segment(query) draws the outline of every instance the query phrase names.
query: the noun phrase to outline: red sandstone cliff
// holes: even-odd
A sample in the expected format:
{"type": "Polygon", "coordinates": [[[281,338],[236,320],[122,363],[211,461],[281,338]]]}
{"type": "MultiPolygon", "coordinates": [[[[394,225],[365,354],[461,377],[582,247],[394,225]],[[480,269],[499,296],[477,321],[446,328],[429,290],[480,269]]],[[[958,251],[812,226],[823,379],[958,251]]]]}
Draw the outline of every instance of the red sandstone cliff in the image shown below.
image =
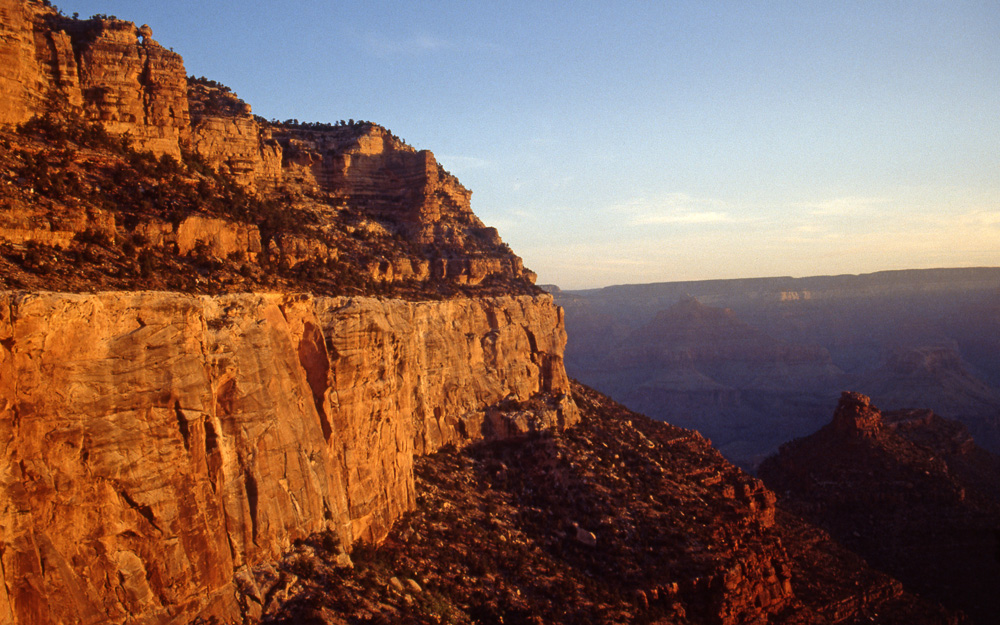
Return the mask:
{"type": "Polygon", "coordinates": [[[180,157],[180,144],[188,138],[190,131],[185,73],[181,56],[165,49],[153,40],[151,29],[118,20],[96,20],[80,21],[64,18],[53,8],[42,3],[19,0],[1,0],[0,8],[0,124],[20,123],[52,107],[81,108],[87,119],[100,122],[111,132],[130,135],[140,148],[180,157]]]}
{"type": "Polygon", "coordinates": [[[45,3],[23,0],[0,0],[0,126],[22,123],[40,115],[78,115],[116,136],[128,137],[135,149],[186,161],[193,155],[265,198],[296,207],[313,219],[298,219],[299,231],[264,240],[275,257],[293,265],[308,259],[323,265],[344,255],[344,236],[360,231],[364,237],[384,238],[361,263],[360,269],[372,280],[385,283],[443,281],[458,285],[479,285],[485,281],[532,283],[535,277],[501,241],[495,229],[486,227],[470,210],[471,192],[441,168],[429,151],[416,151],[383,128],[366,122],[347,125],[274,125],[252,115],[249,106],[216,82],[186,78],[182,57],[157,44],[150,28],[115,19],[77,20],[65,17],[45,3]],[[330,229],[330,215],[349,216],[350,226],[330,229]]]}
{"type": "Polygon", "coordinates": [[[253,294],[213,297],[147,292],[103,293],[88,295],[3,293],[0,360],[0,449],[2,453],[0,540],[0,623],[113,622],[155,623],[215,616],[227,621],[247,612],[236,601],[236,587],[252,567],[275,560],[297,540],[327,530],[346,551],[357,540],[380,541],[395,520],[414,506],[413,459],[446,445],[572,425],[577,419],[560,358],[565,337],[559,312],[548,300],[505,298],[428,303],[253,294]]]}
{"type": "Polygon", "coordinates": [[[213,82],[186,78],[182,58],[155,43],[150,29],[114,19],[73,20],[40,1],[0,0],[0,298],[0,392],[4,396],[0,426],[0,623],[233,621],[254,616],[252,568],[277,560],[295,541],[323,531],[346,552],[359,540],[380,541],[399,517],[415,505],[413,459],[446,445],[565,428],[578,420],[561,360],[565,337],[561,311],[531,287],[532,275],[470,208],[470,193],[426,151],[418,152],[375,124],[311,127],[275,126],[251,115],[249,106],[213,82]],[[308,292],[407,297],[316,297],[308,292]]]}

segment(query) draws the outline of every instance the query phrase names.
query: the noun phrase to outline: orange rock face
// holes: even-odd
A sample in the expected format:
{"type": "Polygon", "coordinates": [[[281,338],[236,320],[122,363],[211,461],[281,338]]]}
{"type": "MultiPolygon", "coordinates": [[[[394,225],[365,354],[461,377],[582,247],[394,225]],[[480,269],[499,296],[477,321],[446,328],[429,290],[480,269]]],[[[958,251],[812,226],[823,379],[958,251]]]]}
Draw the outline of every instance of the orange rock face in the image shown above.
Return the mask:
{"type": "Polygon", "coordinates": [[[560,312],[545,298],[503,298],[432,303],[273,295],[193,296],[139,291],[130,293],[4,295],[0,381],[4,414],[0,422],[0,449],[4,455],[0,477],[0,560],[5,584],[0,585],[0,618],[7,623],[104,622],[128,619],[138,623],[162,622],[180,616],[238,618],[233,581],[250,567],[277,558],[296,538],[327,529],[345,546],[357,539],[379,540],[398,516],[414,505],[412,457],[446,444],[573,423],[577,418],[561,363],[564,336],[560,312]],[[527,424],[511,406],[522,400],[549,406],[527,424]]]}
{"type": "MultiPolygon", "coordinates": [[[[323,230],[340,213],[350,213],[366,235],[374,227],[377,237],[405,240],[408,246],[402,253],[374,253],[357,268],[377,283],[441,281],[463,286],[514,282],[522,284],[521,292],[530,292],[534,276],[501,240],[495,228],[486,227],[470,210],[471,192],[439,165],[430,151],[416,151],[382,127],[366,122],[346,124],[274,124],[252,116],[250,106],[222,85],[206,79],[187,78],[182,57],[160,46],[152,37],[152,29],[116,19],[75,20],[58,14],[54,8],[25,0],[0,0],[0,125],[17,124],[47,113],[58,118],[72,112],[116,135],[127,136],[137,150],[179,158],[192,153],[219,172],[230,176],[252,193],[259,193],[279,204],[297,203],[316,216],[319,225],[310,236],[288,241],[270,239],[279,255],[290,267],[309,260],[322,264],[338,259],[336,239],[346,233],[323,230]]],[[[18,243],[28,239],[66,247],[66,235],[15,232],[7,239],[18,243]]],[[[258,253],[248,248],[241,251],[249,256],[258,253]]]]}
{"type": "Polygon", "coordinates": [[[179,254],[187,254],[195,250],[200,246],[204,246],[208,252],[217,257],[224,258],[234,253],[243,254],[251,258],[255,257],[261,250],[260,234],[257,227],[194,215],[187,218],[179,224],[175,237],[179,254]]]}
{"type": "Polygon", "coordinates": [[[33,115],[33,107],[44,99],[42,91],[44,77],[35,57],[35,44],[32,25],[34,15],[27,10],[25,4],[17,0],[0,0],[0,92],[6,95],[0,99],[0,123],[15,123],[27,120],[33,115]]]}
{"type": "MultiPolygon", "coordinates": [[[[26,151],[5,153],[10,173],[0,234],[16,261],[39,270],[48,290],[73,259],[142,281],[189,269],[199,277],[237,263],[250,291],[275,285],[285,293],[204,295],[142,291],[67,293],[0,292],[0,624],[232,621],[255,617],[254,569],[274,561],[298,539],[321,532],[346,549],[357,540],[380,541],[399,517],[415,506],[413,458],[447,445],[562,428],[579,420],[563,367],[564,317],[547,295],[425,301],[297,295],[275,278],[298,266],[348,293],[387,291],[385,283],[406,282],[407,297],[455,293],[454,285],[485,285],[481,293],[531,293],[530,272],[470,210],[470,192],[439,166],[430,152],[417,152],[374,123],[312,127],[273,125],[251,115],[249,106],[212,81],[186,78],[182,59],[153,41],[151,28],[113,19],[74,21],[38,1],[0,0],[0,126],[45,116],[79,129],[87,119],[131,140],[137,150],[182,158],[183,163],[157,162],[108,140],[57,161],[65,146],[32,134],[28,126],[4,134],[26,151]],[[50,167],[66,179],[60,188],[40,184],[50,167]],[[243,186],[210,175],[190,153],[243,186]]],[[[99,290],[104,283],[81,278],[72,288],[99,290]]],[[[144,281],[117,288],[146,288],[144,281]]]]}
{"type": "Polygon", "coordinates": [[[188,85],[188,94],[191,123],[191,147],[214,168],[230,175],[244,185],[255,187],[262,183],[275,182],[282,177],[282,151],[277,142],[270,138],[270,130],[266,128],[252,115],[250,106],[222,87],[195,82],[188,85]]]}
{"type": "Polygon", "coordinates": [[[20,123],[55,106],[81,107],[87,119],[100,122],[111,132],[130,135],[138,148],[180,157],[180,142],[187,140],[190,130],[185,69],[181,57],[156,43],[149,28],[136,28],[134,24],[119,20],[99,20],[79,21],[60,17],[51,7],[15,0],[1,0],[0,14],[3,18],[0,30],[0,90],[5,94],[0,103],[0,123],[20,123]]]}
{"type": "Polygon", "coordinates": [[[495,228],[486,227],[471,210],[471,192],[440,166],[429,150],[416,151],[380,126],[369,124],[361,127],[347,126],[304,128],[280,126],[272,128],[273,137],[281,146],[283,158],[282,183],[305,190],[330,193],[343,205],[359,209],[414,243],[461,251],[452,258],[444,257],[419,268],[401,267],[398,262],[368,268],[374,278],[391,281],[425,275],[462,284],[477,285],[491,275],[505,275],[533,279],[534,275],[523,267],[520,259],[502,248],[502,242],[495,228]]]}

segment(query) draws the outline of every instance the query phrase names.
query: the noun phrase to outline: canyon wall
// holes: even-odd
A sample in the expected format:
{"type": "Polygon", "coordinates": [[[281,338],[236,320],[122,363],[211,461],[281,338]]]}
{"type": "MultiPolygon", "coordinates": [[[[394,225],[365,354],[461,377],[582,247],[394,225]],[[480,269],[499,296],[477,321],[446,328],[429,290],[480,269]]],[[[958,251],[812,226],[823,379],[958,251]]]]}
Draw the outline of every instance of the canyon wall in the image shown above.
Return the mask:
{"type": "Polygon", "coordinates": [[[396,518],[414,506],[413,456],[445,445],[565,426],[578,419],[562,364],[563,333],[561,312],[546,296],[429,302],[280,295],[197,296],[158,292],[112,292],[73,294],[6,292],[0,310],[0,390],[2,394],[0,508],[0,623],[113,622],[158,623],[197,616],[233,619],[248,609],[244,594],[253,567],[273,561],[297,539],[326,530],[346,550],[354,540],[380,540],[396,518]]]}
{"type": "Polygon", "coordinates": [[[190,134],[186,77],[182,57],[153,41],[151,28],[116,19],[79,21],[63,17],[43,3],[14,0],[0,0],[0,93],[0,124],[21,123],[40,113],[54,109],[78,109],[88,120],[100,122],[108,130],[117,134],[128,134],[138,148],[180,158],[180,145],[190,134]]]}
{"type": "Polygon", "coordinates": [[[470,209],[471,193],[441,167],[429,151],[417,151],[374,123],[283,124],[254,117],[248,105],[215,81],[187,77],[182,58],[153,41],[151,28],[104,16],[78,21],[37,0],[0,0],[0,133],[9,150],[1,151],[0,277],[8,289],[0,294],[0,625],[56,623],[157,623],[258,618],[268,568],[299,539],[320,535],[344,553],[357,541],[379,542],[402,514],[415,506],[413,458],[445,446],[563,428],[579,420],[561,358],[566,340],[561,310],[532,286],[534,275],[470,209]]]}
{"type": "Polygon", "coordinates": [[[274,183],[282,178],[282,150],[280,145],[272,139],[269,127],[252,114],[250,105],[241,100],[225,87],[214,82],[195,80],[188,83],[188,100],[191,123],[191,148],[216,170],[229,175],[244,185],[255,187],[260,183],[274,183]]]}
{"type": "Polygon", "coordinates": [[[369,216],[390,234],[402,237],[418,246],[431,246],[440,252],[433,258],[414,263],[412,258],[390,258],[368,269],[376,278],[387,281],[431,278],[471,285],[478,285],[490,276],[512,276],[534,282],[535,276],[503,243],[496,229],[484,225],[471,209],[471,192],[441,166],[429,150],[415,150],[382,127],[364,121],[354,125],[310,127],[274,126],[267,129],[268,137],[280,146],[283,160],[280,182],[284,187],[331,195],[334,204],[369,216]]]}
{"type": "MultiPolygon", "coordinates": [[[[519,283],[521,293],[530,292],[535,277],[501,240],[495,228],[485,226],[471,210],[471,192],[439,165],[431,151],[413,149],[384,128],[369,122],[310,124],[268,122],[252,114],[250,106],[222,85],[208,79],[187,77],[182,57],[155,42],[151,28],[105,16],[82,20],[66,17],[45,3],[26,0],[0,0],[0,126],[19,124],[44,114],[80,127],[81,122],[97,123],[114,136],[127,137],[133,148],[191,163],[199,160],[249,190],[284,206],[293,205],[317,219],[298,219],[299,238],[274,237],[273,253],[292,265],[309,260],[323,265],[360,247],[369,249],[357,266],[370,281],[384,283],[441,281],[464,286],[519,283]],[[331,225],[339,220],[348,227],[331,225]]],[[[25,237],[48,243],[42,236],[17,234],[11,241],[20,244],[25,237]]],[[[264,215],[244,215],[243,219],[266,220],[264,215]]],[[[53,241],[65,247],[66,240],[53,241]]]]}

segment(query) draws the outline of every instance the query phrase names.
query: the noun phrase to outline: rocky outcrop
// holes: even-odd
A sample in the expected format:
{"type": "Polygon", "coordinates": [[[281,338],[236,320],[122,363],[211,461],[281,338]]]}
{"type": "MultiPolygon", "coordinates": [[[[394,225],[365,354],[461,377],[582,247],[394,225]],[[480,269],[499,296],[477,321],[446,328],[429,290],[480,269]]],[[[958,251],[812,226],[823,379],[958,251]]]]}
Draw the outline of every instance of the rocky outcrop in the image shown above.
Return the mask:
{"type": "MultiPolygon", "coordinates": [[[[470,209],[471,192],[459,183],[457,179],[443,170],[429,150],[416,151],[377,125],[361,124],[320,128],[277,127],[275,136],[283,148],[289,178],[328,191],[334,191],[349,201],[365,205],[369,214],[396,224],[417,242],[426,243],[457,237],[458,233],[444,226],[452,222],[484,228],[470,209]]],[[[497,238],[496,231],[480,233],[489,242],[497,238]]]]}
{"type": "Polygon", "coordinates": [[[996,556],[998,521],[1000,514],[1000,458],[975,445],[967,429],[959,423],[924,410],[882,412],[873,406],[868,397],[857,393],[844,393],[832,422],[810,436],[783,445],[779,453],[763,462],[757,472],[769,487],[784,495],[781,505],[830,532],[834,538],[869,561],[874,566],[898,578],[910,590],[967,614],[973,623],[994,623],[1000,604],[995,591],[1000,580],[1000,564],[996,556]]]}
{"type": "MultiPolygon", "coordinates": [[[[266,122],[226,87],[206,78],[187,77],[181,57],[156,43],[151,28],[104,16],[83,20],[67,18],[46,3],[29,0],[0,0],[0,88],[0,127],[40,118],[63,128],[28,150],[26,159],[13,155],[0,160],[0,178],[8,164],[28,175],[12,176],[29,204],[34,198],[33,182],[44,181],[49,197],[59,203],[66,199],[65,188],[80,179],[68,176],[69,162],[58,164],[62,178],[48,185],[49,162],[67,147],[67,135],[77,148],[93,122],[114,137],[127,137],[135,151],[172,156],[183,164],[151,163],[116,146],[127,163],[97,165],[91,153],[78,164],[97,189],[111,176],[117,190],[113,204],[101,192],[87,200],[115,213],[130,212],[129,224],[151,221],[139,213],[158,206],[156,219],[180,223],[186,208],[151,191],[167,177],[183,171],[185,180],[170,180],[168,193],[184,195],[188,186],[200,195],[198,212],[214,212],[211,218],[245,222],[267,232],[260,246],[241,246],[243,257],[253,260],[260,250],[274,257],[262,260],[286,270],[307,263],[306,272],[322,271],[339,262],[350,265],[374,291],[412,291],[432,282],[457,287],[482,287],[496,294],[504,292],[533,293],[534,276],[501,240],[495,228],[486,227],[470,210],[471,192],[439,165],[430,151],[417,151],[383,128],[369,122],[310,124],[266,122]],[[228,196],[227,208],[210,199],[221,194],[228,196]],[[122,197],[121,187],[128,185],[133,197],[122,197]]],[[[4,240],[19,244],[29,240],[68,247],[67,235],[39,228],[39,232],[14,232],[4,240]]],[[[72,200],[62,209],[81,211],[72,200]]],[[[255,271],[235,266],[246,277],[255,271]]],[[[347,284],[353,279],[344,275],[336,281],[347,284]]]]}
{"type": "Polygon", "coordinates": [[[138,28],[132,23],[114,19],[71,20],[58,15],[55,9],[40,3],[17,0],[1,0],[2,23],[0,30],[0,93],[0,124],[21,123],[38,114],[66,107],[81,110],[87,119],[99,122],[112,133],[130,136],[138,148],[180,158],[180,143],[186,140],[190,132],[185,71],[181,57],[157,44],[148,25],[138,28]]]}
{"type": "Polygon", "coordinates": [[[129,135],[139,148],[151,151],[157,155],[168,154],[179,159],[181,143],[187,140],[190,130],[188,111],[186,73],[181,56],[165,49],[152,39],[152,32],[147,25],[137,29],[132,23],[118,20],[92,20],[70,28],[75,53],[79,61],[80,86],[87,118],[101,122],[107,130],[116,134],[129,135]]]}
{"type": "Polygon", "coordinates": [[[270,128],[252,115],[250,105],[244,102],[223,86],[206,81],[191,79],[188,83],[188,93],[191,122],[191,148],[212,167],[231,176],[242,184],[252,187],[275,182],[281,178],[282,151],[280,145],[271,138],[270,128]]]}
{"type": "Polygon", "coordinates": [[[261,251],[260,233],[256,227],[227,221],[199,216],[189,216],[178,225],[174,238],[180,254],[186,254],[202,249],[219,258],[225,258],[233,254],[242,255],[252,259],[261,251]]]}
{"type": "Polygon", "coordinates": [[[401,271],[393,261],[371,267],[374,278],[389,282],[424,275],[461,284],[478,285],[490,276],[511,276],[533,282],[535,277],[502,242],[495,228],[486,227],[470,209],[471,193],[452,175],[445,171],[428,150],[416,151],[383,128],[365,121],[349,125],[273,126],[270,130],[282,149],[283,160],[282,183],[308,192],[330,194],[336,206],[357,210],[375,220],[378,229],[423,246],[432,246],[441,252],[417,272],[401,271]]]}
{"type": "MultiPolygon", "coordinates": [[[[0,5],[0,92],[6,95],[0,99],[0,123],[17,123],[29,119],[45,100],[47,89],[52,77],[44,73],[36,58],[36,48],[33,25],[35,18],[34,11],[29,10],[27,4],[18,0],[1,0],[0,5]]],[[[60,37],[60,43],[64,45],[65,39],[60,37]]],[[[72,56],[66,55],[67,60],[72,56]]]]}
{"type": "Polygon", "coordinates": [[[33,242],[56,248],[68,248],[76,237],[85,232],[98,233],[113,240],[116,232],[116,219],[107,211],[95,208],[76,207],[72,209],[55,212],[42,202],[17,204],[0,214],[0,240],[18,244],[33,242]]]}
{"type": "Polygon", "coordinates": [[[856,392],[844,391],[834,414],[832,425],[835,431],[851,437],[866,438],[877,437],[883,426],[881,412],[872,405],[869,397],[856,392]]]}
{"type": "Polygon", "coordinates": [[[274,559],[297,539],[324,530],[345,548],[357,539],[380,540],[394,520],[414,505],[413,457],[444,445],[569,425],[577,419],[562,366],[562,316],[547,298],[505,298],[414,303],[402,301],[253,294],[212,297],[150,292],[108,292],[89,295],[7,293],[2,306],[0,388],[2,394],[0,508],[0,623],[161,622],[197,616],[233,619],[242,611],[235,592],[253,567],[274,559]],[[520,409],[534,406],[530,421],[520,409]]]}

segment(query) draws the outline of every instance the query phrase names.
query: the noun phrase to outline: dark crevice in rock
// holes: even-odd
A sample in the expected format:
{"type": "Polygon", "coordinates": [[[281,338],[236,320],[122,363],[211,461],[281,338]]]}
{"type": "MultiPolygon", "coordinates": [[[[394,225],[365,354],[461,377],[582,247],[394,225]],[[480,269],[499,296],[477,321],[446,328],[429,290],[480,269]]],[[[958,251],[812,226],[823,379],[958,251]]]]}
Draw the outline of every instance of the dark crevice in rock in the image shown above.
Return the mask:
{"type": "Polygon", "coordinates": [[[151,507],[147,505],[141,505],[134,500],[124,489],[118,491],[123,500],[134,510],[149,522],[157,531],[162,533],[161,529],[156,522],[151,507]]]}
{"type": "Polygon", "coordinates": [[[220,415],[227,415],[232,414],[236,393],[236,380],[230,379],[221,386],[218,391],[216,397],[216,403],[218,411],[220,415]]]}
{"type": "Polygon", "coordinates": [[[258,485],[256,480],[251,473],[246,473],[244,477],[244,483],[249,507],[251,524],[251,536],[256,544],[258,528],[258,485]]]}
{"type": "Polygon", "coordinates": [[[524,326],[524,330],[529,343],[532,354],[538,353],[538,347],[536,338],[534,334],[528,326],[524,326]]]}
{"type": "Polygon", "coordinates": [[[188,424],[180,405],[179,401],[175,401],[174,406],[174,410],[179,430],[182,436],[184,447],[186,451],[190,451],[190,432],[188,424]]]}
{"type": "Polygon", "coordinates": [[[325,406],[325,399],[326,393],[330,386],[330,362],[325,345],[326,341],[320,329],[307,321],[304,325],[303,335],[299,343],[298,352],[299,360],[305,372],[308,383],[312,392],[313,399],[325,440],[329,442],[332,435],[332,427],[325,406]]]}
{"type": "Polygon", "coordinates": [[[213,425],[210,421],[206,420],[205,423],[205,447],[206,455],[210,455],[214,451],[218,450],[218,438],[213,425]]]}
{"type": "Polygon", "coordinates": [[[499,320],[497,315],[495,311],[491,310],[486,311],[488,323],[491,330],[499,330],[499,320]]]}

